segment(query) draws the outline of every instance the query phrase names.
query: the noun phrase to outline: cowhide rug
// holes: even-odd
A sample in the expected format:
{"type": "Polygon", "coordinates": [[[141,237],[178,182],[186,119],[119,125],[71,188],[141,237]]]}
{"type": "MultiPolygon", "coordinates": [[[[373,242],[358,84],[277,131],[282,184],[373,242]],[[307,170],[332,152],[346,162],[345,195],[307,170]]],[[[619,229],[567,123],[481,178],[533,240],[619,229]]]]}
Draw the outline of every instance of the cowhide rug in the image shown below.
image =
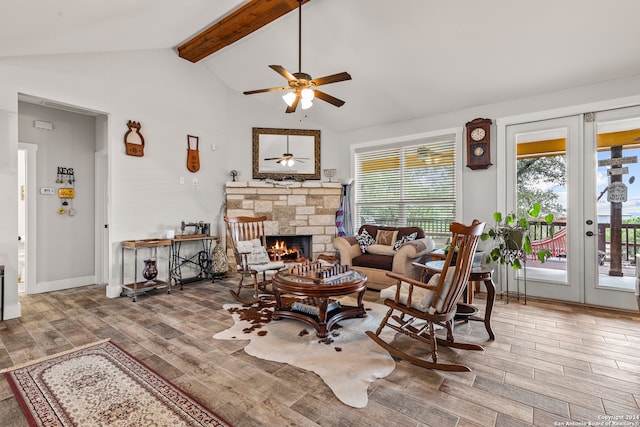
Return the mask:
{"type": "MultiPolygon", "coordinates": [[[[303,322],[290,319],[274,320],[270,318],[276,303],[262,302],[251,306],[236,304],[225,304],[224,308],[230,312],[235,322],[235,326],[214,335],[214,339],[231,340],[251,340],[243,350],[254,357],[289,364],[316,373],[331,389],[337,398],[347,405],[359,408],[366,407],[368,400],[367,391],[370,383],[378,378],[383,378],[390,374],[395,367],[395,362],[389,354],[364,334],[366,330],[376,330],[387,309],[383,304],[365,303],[367,317],[341,320],[325,340],[318,338],[313,327],[303,322]]],[[[385,340],[390,340],[396,332],[386,328],[382,335],[385,340]]],[[[340,300],[341,304],[356,305],[355,299],[347,297],[340,300]]]]}

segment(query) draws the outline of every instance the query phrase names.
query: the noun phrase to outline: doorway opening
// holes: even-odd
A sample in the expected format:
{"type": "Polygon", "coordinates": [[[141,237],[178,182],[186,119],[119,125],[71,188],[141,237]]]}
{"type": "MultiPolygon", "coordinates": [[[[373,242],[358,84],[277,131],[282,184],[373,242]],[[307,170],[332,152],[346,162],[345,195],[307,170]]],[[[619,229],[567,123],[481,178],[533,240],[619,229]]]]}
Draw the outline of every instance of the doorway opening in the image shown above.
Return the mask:
{"type": "Polygon", "coordinates": [[[28,95],[18,94],[18,137],[31,143],[19,143],[18,152],[19,175],[18,184],[18,291],[31,294],[108,282],[109,242],[107,223],[108,115],[28,95]],[[39,147],[43,154],[36,163],[35,154],[39,147]]]}

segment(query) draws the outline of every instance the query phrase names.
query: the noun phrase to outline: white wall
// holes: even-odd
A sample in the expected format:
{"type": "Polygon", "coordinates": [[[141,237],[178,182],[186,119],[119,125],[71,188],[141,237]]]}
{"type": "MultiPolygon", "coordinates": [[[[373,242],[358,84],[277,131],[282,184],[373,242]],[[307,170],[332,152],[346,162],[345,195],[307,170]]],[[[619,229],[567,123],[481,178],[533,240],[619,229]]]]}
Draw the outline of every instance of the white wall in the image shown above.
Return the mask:
{"type": "MultiPolygon", "coordinates": [[[[0,196],[5,206],[17,206],[17,160],[18,92],[104,113],[109,117],[106,129],[109,160],[109,223],[110,267],[108,296],[118,296],[120,289],[120,242],[124,240],[162,237],[167,229],[179,227],[181,221],[203,221],[212,223],[212,233],[222,234],[223,190],[231,169],[240,170],[239,179],[251,179],[251,127],[320,128],[301,116],[283,114],[240,94],[232,93],[209,73],[206,67],[181,60],[172,49],[147,51],[9,58],[0,59],[0,196]],[[141,122],[146,145],[144,158],[124,155],[124,137],[129,119],[141,122]],[[201,169],[194,174],[186,170],[187,134],[199,136],[201,169]],[[193,178],[198,178],[199,186],[192,185],[193,178]],[[180,177],[186,182],[180,185],[180,177]]],[[[0,264],[6,264],[7,304],[6,318],[20,316],[17,294],[17,209],[7,209],[0,224],[0,264]]],[[[341,142],[333,132],[322,130],[322,167],[333,167],[331,154],[341,142]]],[[[95,134],[101,135],[106,131],[100,122],[95,134]]],[[[164,273],[162,258],[159,262],[161,277],[164,273]]]]}
{"type": "MultiPolygon", "coordinates": [[[[119,242],[123,240],[158,237],[169,227],[178,227],[181,220],[200,220],[215,223],[222,201],[222,182],[226,180],[227,159],[220,152],[204,149],[212,143],[222,146],[226,145],[229,113],[226,105],[227,89],[208,74],[206,68],[183,61],[171,49],[140,52],[53,56],[4,59],[0,61],[0,138],[1,143],[0,162],[0,195],[7,206],[16,206],[17,166],[17,93],[25,93],[109,114],[108,141],[110,185],[110,289],[114,295],[119,293],[120,271],[119,242]],[[144,158],[125,156],[123,138],[128,120],[140,121],[146,144],[144,158]],[[193,175],[186,170],[186,134],[199,135],[201,145],[201,171],[193,175]],[[199,186],[191,186],[191,177],[198,177],[199,186]],[[178,183],[181,176],[187,181],[183,186],[178,183]]],[[[7,264],[7,318],[18,316],[17,284],[17,209],[9,209],[1,224],[0,263],[7,264]]]]}

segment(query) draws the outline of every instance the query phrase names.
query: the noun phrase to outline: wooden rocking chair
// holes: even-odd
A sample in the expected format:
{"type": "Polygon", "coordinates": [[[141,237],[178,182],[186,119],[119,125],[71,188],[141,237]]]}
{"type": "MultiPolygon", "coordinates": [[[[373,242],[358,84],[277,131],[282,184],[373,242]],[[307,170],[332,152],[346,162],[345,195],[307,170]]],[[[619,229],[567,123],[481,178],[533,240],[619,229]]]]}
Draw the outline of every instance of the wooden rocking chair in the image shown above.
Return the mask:
{"type": "Polygon", "coordinates": [[[266,272],[276,272],[285,267],[284,263],[279,261],[271,261],[267,252],[265,230],[265,224],[266,216],[256,217],[224,217],[227,232],[236,260],[236,271],[241,275],[237,291],[230,290],[231,294],[239,301],[245,304],[252,304],[259,301],[263,297],[270,297],[273,295],[266,289],[270,282],[266,276],[266,272]],[[242,298],[241,293],[243,288],[253,288],[253,298],[242,298]],[[253,283],[244,284],[245,276],[251,276],[253,283]],[[258,280],[258,273],[262,273],[262,279],[258,280]]]}
{"type": "Polygon", "coordinates": [[[468,350],[485,350],[479,345],[454,341],[453,332],[457,304],[466,287],[479,237],[483,230],[485,224],[475,220],[469,227],[456,222],[449,225],[452,233],[452,245],[457,251],[455,265],[450,265],[455,251],[449,250],[442,272],[433,276],[427,283],[411,279],[396,273],[388,272],[387,276],[397,279],[397,284],[381,291],[381,298],[385,299],[384,303],[390,308],[380,324],[376,332],[366,331],[367,335],[384,348],[393,356],[426,368],[450,371],[470,371],[470,367],[460,364],[438,363],[437,344],[468,350]],[[409,337],[429,345],[431,360],[411,355],[382,340],[380,335],[384,327],[388,327],[409,337]],[[446,338],[436,337],[435,324],[444,327],[446,332],[446,338]],[[394,310],[400,313],[394,315],[394,310]]]}

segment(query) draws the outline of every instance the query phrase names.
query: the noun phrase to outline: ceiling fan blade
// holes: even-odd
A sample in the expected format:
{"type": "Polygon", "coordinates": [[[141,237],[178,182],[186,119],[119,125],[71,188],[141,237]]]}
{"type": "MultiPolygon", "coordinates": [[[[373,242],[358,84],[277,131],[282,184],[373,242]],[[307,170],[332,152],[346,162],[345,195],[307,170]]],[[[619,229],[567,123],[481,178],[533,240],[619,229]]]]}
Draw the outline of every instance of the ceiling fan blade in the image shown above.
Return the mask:
{"type": "Polygon", "coordinates": [[[284,158],[280,157],[273,157],[269,158],[265,158],[263,159],[264,161],[277,160],[281,160],[284,158]]]}
{"type": "Polygon", "coordinates": [[[258,93],[271,92],[284,90],[288,90],[290,88],[286,87],[273,87],[275,88],[270,88],[255,90],[248,91],[242,92],[246,95],[256,94],[258,93]]]}
{"type": "Polygon", "coordinates": [[[291,113],[295,112],[300,99],[300,94],[296,92],[296,96],[291,106],[288,106],[285,112],[287,113],[291,113]]]}
{"type": "Polygon", "coordinates": [[[284,77],[288,81],[293,81],[297,80],[295,76],[294,76],[283,67],[279,65],[270,65],[268,66],[284,77]]]}
{"type": "Polygon", "coordinates": [[[318,89],[314,90],[315,96],[316,97],[337,107],[340,107],[345,104],[345,101],[341,100],[326,93],[318,90],[316,90],[318,89]]]}
{"type": "Polygon", "coordinates": [[[347,80],[351,80],[350,74],[346,72],[341,72],[343,73],[339,73],[318,78],[310,80],[312,81],[310,82],[316,86],[318,86],[347,80]]]}

